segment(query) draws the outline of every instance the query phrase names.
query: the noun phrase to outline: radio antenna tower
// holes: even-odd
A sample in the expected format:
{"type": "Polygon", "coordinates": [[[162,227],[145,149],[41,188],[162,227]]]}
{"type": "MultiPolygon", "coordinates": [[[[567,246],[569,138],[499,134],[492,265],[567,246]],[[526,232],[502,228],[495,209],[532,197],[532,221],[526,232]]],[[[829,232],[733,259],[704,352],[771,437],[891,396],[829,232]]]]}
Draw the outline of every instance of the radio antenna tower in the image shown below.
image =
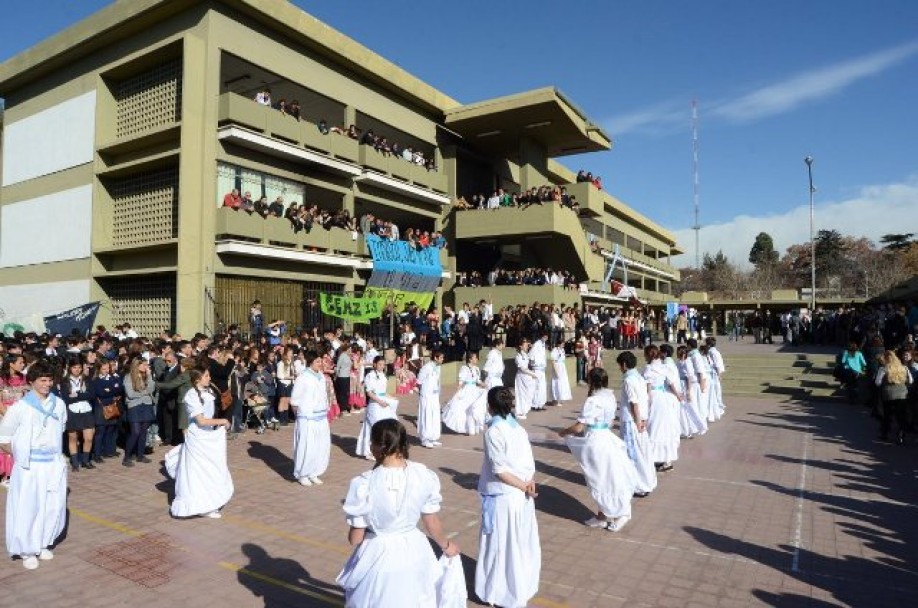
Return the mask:
{"type": "Polygon", "coordinates": [[[701,226],[699,220],[700,201],[699,188],[699,167],[698,152],[699,148],[698,139],[698,122],[697,99],[693,98],[692,103],[692,140],[693,162],[693,194],[694,216],[694,224],[692,227],[695,233],[695,267],[700,269],[701,265],[700,260],[700,254],[699,237],[701,226]]]}

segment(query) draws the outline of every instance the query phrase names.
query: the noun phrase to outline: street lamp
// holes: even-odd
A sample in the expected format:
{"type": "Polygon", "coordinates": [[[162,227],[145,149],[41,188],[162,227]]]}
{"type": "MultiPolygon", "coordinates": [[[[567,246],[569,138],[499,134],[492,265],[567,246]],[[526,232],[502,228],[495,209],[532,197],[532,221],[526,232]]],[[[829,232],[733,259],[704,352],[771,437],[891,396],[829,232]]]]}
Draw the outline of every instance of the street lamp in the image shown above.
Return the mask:
{"type": "Polygon", "coordinates": [[[811,307],[810,305],[811,314],[815,314],[816,302],[816,260],[815,249],[814,226],[814,198],[815,188],[813,184],[812,167],[814,158],[808,154],[803,160],[807,166],[809,182],[810,231],[811,251],[811,307]]]}

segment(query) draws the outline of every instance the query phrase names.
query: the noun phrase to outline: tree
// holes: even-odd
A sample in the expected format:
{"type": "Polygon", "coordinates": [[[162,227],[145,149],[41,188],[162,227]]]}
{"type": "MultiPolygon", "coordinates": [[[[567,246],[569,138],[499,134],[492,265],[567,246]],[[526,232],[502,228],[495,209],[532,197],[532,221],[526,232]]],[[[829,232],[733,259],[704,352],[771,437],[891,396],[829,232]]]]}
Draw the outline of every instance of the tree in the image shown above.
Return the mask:
{"type": "Polygon", "coordinates": [[[702,268],[702,278],[706,291],[725,293],[734,298],[739,297],[739,292],[744,289],[746,275],[730,262],[720,249],[713,257],[707,252],[703,255],[702,268]]]}
{"type": "Polygon", "coordinates": [[[848,262],[846,243],[842,235],[836,230],[819,230],[815,239],[815,256],[817,276],[817,281],[823,285],[827,285],[830,277],[836,277],[843,274],[848,262]]]}
{"type": "Polygon", "coordinates": [[[915,233],[906,233],[902,234],[889,234],[883,235],[880,239],[880,241],[883,245],[884,249],[897,251],[906,249],[916,242],[912,238],[915,233]]]}
{"type": "Polygon", "coordinates": [[[749,253],[749,262],[753,264],[757,269],[762,269],[763,267],[772,265],[779,260],[779,253],[775,250],[772,237],[767,232],[761,232],[756,236],[755,241],[749,253]]]}

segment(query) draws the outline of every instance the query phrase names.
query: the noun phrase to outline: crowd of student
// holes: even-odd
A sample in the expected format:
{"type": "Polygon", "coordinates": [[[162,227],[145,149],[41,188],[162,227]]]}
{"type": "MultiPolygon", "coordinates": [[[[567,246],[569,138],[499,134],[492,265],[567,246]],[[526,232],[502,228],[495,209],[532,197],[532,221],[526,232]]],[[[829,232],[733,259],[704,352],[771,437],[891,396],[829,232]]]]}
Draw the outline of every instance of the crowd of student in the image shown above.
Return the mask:
{"type": "MultiPolygon", "coordinates": [[[[433,157],[409,145],[403,145],[397,141],[386,136],[377,134],[371,128],[364,131],[353,124],[348,127],[333,125],[329,125],[325,119],[320,119],[316,124],[317,129],[324,135],[332,133],[348,137],[357,141],[361,144],[369,146],[381,154],[398,158],[431,171],[437,168],[433,157]]],[[[284,115],[288,115],[300,122],[301,118],[301,107],[297,99],[287,101],[285,97],[273,102],[270,89],[264,89],[257,92],[254,99],[259,104],[274,108],[284,115]]]]}
{"type": "Polygon", "coordinates": [[[223,197],[223,207],[229,208],[265,218],[272,217],[284,218],[289,221],[294,233],[305,231],[308,235],[315,226],[319,226],[326,230],[338,228],[357,234],[373,234],[391,240],[405,240],[418,249],[430,246],[446,248],[446,238],[438,231],[423,230],[409,227],[402,234],[395,222],[385,220],[368,213],[361,217],[359,221],[345,209],[332,211],[321,208],[317,205],[293,201],[286,206],[283,197],[279,196],[271,203],[267,203],[267,196],[262,196],[258,201],[254,201],[250,192],[240,195],[239,190],[234,189],[223,197]]]}
{"type": "Polygon", "coordinates": [[[500,188],[494,190],[490,196],[480,193],[474,194],[468,199],[461,195],[453,204],[458,210],[491,210],[514,207],[524,209],[534,205],[556,204],[579,213],[580,206],[574,195],[568,195],[566,188],[562,186],[545,185],[540,187],[535,187],[520,193],[512,193],[500,188]]]}
{"type": "Polygon", "coordinates": [[[504,285],[554,285],[561,286],[567,289],[575,290],[579,288],[579,283],[571,272],[564,270],[559,271],[548,268],[529,268],[521,270],[509,270],[496,268],[485,275],[478,271],[457,274],[457,285],[467,287],[497,286],[504,285]]]}
{"type": "Polygon", "coordinates": [[[581,183],[585,182],[590,183],[599,190],[603,190],[601,177],[597,176],[594,176],[591,172],[587,172],[581,169],[577,172],[576,181],[577,183],[581,183]]]}
{"type": "Polygon", "coordinates": [[[918,329],[918,307],[913,302],[897,306],[889,305],[865,308],[853,314],[842,313],[836,321],[841,326],[835,329],[848,329],[846,349],[838,355],[833,375],[844,387],[852,403],[860,402],[870,408],[872,415],[879,420],[879,440],[885,442],[893,440],[900,445],[904,444],[908,435],[914,435],[918,429],[918,360],[914,336],[918,329]],[[890,435],[895,422],[896,434],[890,435]]]}

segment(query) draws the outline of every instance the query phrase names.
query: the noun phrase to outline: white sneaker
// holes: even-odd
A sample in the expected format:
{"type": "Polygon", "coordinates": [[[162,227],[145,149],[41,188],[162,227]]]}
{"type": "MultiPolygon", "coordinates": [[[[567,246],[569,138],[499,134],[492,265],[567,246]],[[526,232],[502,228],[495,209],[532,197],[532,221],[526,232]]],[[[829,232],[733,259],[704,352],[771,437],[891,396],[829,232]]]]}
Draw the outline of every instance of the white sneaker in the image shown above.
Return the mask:
{"type": "Polygon", "coordinates": [[[618,532],[629,522],[631,518],[627,516],[621,516],[610,523],[607,527],[607,529],[613,532],[618,532]]]}
{"type": "Polygon", "coordinates": [[[313,481],[309,478],[307,477],[303,477],[298,479],[298,482],[300,485],[308,487],[313,485],[313,481]]]}
{"type": "Polygon", "coordinates": [[[39,561],[37,557],[33,555],[23,557],[22,561],[24,569],[31,570],[36,570],[39,566],[39,561]]]}
{"type": "Polygon", "coordinates": [[[433,449],[434,447],[433,443],[429,442],[423,442],[422,441],[421,446],[428,449],[433,449]]]}
{"type": "Polygon", "coordinates": [[[310,480],[313,485],[322,485],[324,482],[317,476],[313,476],[308,478],[309,482],[310,480]]]}
{"type": "Polygon", "coordinates": [[[218,519],[222,518],[222,514],[219,510],[215,510],[206,514],[206,517],[214,519],[218,519]]]}
{"type": "Polygon", "coordinates": [[[527,415],[518,415],[520,416],[516,416],[517,420],[523,420],[527,419],[527,415]]]}
{"type": "Polygon", "coordinates": [[[6,487],[9,488],[11,484],[11,480],[8,478],[1,481],[0,482],[0,486],[6,487]]]}
{"type": "Polygon", "coordinates": [[[439,441],[434,441],[432,442],[431,442],[434,447],[441,447],[442,445],[443,444],[439,441]]]}
{"type": "Polygon", "coordinates": [[[52,560],[54,556],[53,552],[49,549],[45,548],[46,549],[42,549],[38,557],[41,560],[47,561],[52,560]]]}
{"type": "Polygon", "coordinates": [[[610,522],[606,520],[599,519],[594,516],[587,520],[583,522],[587,527],[596,528],[603,528],[608,527],[610,522]]]}

